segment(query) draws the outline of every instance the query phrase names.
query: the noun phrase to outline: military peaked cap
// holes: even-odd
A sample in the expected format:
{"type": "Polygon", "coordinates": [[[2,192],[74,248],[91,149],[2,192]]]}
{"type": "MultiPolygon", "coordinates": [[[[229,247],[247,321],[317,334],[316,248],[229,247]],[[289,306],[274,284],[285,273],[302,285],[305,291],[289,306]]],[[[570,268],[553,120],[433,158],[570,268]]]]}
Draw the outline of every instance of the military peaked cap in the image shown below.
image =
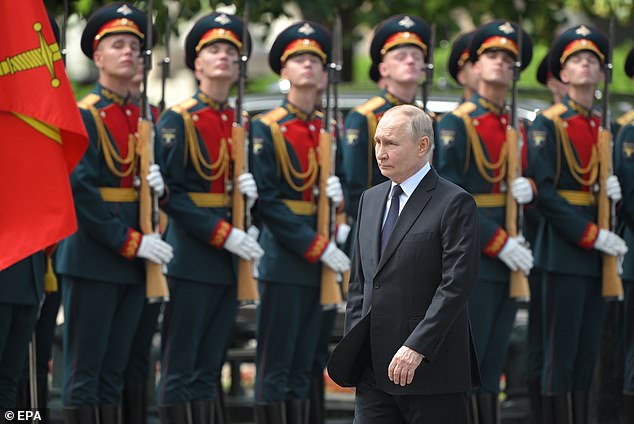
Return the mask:
{"type": "Polygon", "coordinates": [[[462,34],[455,40],[452,46],[448,63],[448,69],[450,74],[456,82],[460,83],[458,80],[458,73],[466,62],[470,61],[468,46],[475,31],[470,31],[462,34]]]}
{"type": "MultiPolygon", "coordinates": [[[[519,52],[518,35],[519,26],[515,23],[503,20],[497,20],[483,25],[474,32],[469,47],[470,60],[475,63],[481,55],[488,50],[500,50],[509,52],[516,60],[519,52]]],[[[530,64],[532,57],[532,42],[530,37],[522,28],[522,45],[521,70],[523,70],[530,64]]]]}
{"type": "Polygon", "coordinates": [[[425,59],[427,62],[431,33],[430,29],[426,22],[417,16],[400,14],[390,17],[378,25],[374,33],[370,48],[370,53],[373,63],[380,63],[387,52],[395,48],[405,46],[414,46],[418,47],[423,51],[425,59]]]}
{"type": "Polygon", "coordinates": [[[273,44],[269,53],[269,64],[271,68],[275,73],[280,74],[282,67],[288,58],[298,54],[309,53],[317,55],[325,65],[330,59],[331,49],[331,37],[329,31],[319,24],[311,21],[302,21],[288,27],[277,36],[273,44]]]}

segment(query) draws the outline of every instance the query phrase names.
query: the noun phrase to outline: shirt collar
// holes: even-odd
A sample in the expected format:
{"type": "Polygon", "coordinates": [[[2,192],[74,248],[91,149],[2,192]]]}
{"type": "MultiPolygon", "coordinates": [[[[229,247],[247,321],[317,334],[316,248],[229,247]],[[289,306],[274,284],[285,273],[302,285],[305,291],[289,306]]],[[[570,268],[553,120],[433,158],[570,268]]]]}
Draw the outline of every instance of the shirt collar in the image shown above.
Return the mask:
{"type": "Polygon", "coordinates": [[[227,101],[223,102],[218,102],[214,100],[208,96],[199,89],[196,94],[199,100],[216,111],[220,111],[225,109],[229,106],[227,101]]]}
{"type": "Polygon", "coordinates": [[[407,101],[403,100],[392,94],[385,89],[384,91],[383,89],[382,95],[385,99],[393,105],[413,104],[415,99],[412,99],[412,101],[407,101]]]}
{"type": "Polygon", "coordinates": [[[565,103],[567,103],[570,108],[578,114],[583,116],[587,118],[592,116],[592,109],[587,108],[581,104],[575,101],[567,95],[566,95],[563,101],[565,103]]]}
{"type": "Polygon", "coordinates": [[[491,112],[495,114],[495,115],[499,115],[503,114],[506,110],[506,105],[499,105],[490,100],[483,97],[479,95],[474,95],[473,100],[477,101],[478,104],[486,110],[491,112]]]}
{"type": "MultiPolygon", "coordinates": [[[[409,198],[429,171],[430,171],[431,167],[428,161],[421,169],[400,184],[404,195],[409,198]]],[[[392,182],[391,188],[398,184],[392,182]]],[[[392,193],[392,190],[389,192],[392,193]]]]}
{"type": "Polygon", "coordinates": [[[307,122],[314,121],[317,117],[317,110],[313,110],[311,113],[307,113],[289,101],[288,98],[285,98],[282,106],[287,109],[290,113],[294,115],[301,120],[307,122]]]}
{"type": "Polygon", "coordinates": [[[107,99],[116,104],[121,105],[125,105],[131,102],[131,97],[129,94],[124,97],[107,88],[99,83],[97,83],[97,88],[98,92],[103,98],[107,99]]]}

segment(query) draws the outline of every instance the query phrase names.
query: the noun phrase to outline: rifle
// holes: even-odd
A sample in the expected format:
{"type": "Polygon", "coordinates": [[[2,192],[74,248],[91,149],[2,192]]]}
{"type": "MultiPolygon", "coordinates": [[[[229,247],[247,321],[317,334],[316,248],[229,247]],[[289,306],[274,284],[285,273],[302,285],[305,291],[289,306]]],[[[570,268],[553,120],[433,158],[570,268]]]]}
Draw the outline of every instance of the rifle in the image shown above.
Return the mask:
{"type": "Polygon", "coordinates": [[[430,42],[428,48],[428,53],[426,63],[424,68],[426,77],[422,84],[422,94],[423,110],[427,112],[427,105],[429,97],[429,88],[433,81],[434,72],[435,68],[434,63],[434,50],[436,30],[436,25],[434,22],[431,26],[431,31],[430,42]]]}
{"type": "Polygon", "coordinates": [[[165,44],[165,56],[161,62],[161,98],[159,104],[159,110],[161,114],[165,110],[166,102],[165,104],[166,82],[167,78],[169,78],[170,74],[170,64],[171,60],[170,51],[170,35],[171,31],[170,22],[169,8],[167,8],[166,24],[164,40],[165,44]]]}
{"type": "MultiPolygon", "coordinates": [[[[235,108],[235,118],[232,129],[233,188],[232,201],[232,224],[236,229],[247,230],[251,224],[250,210],[245,207],[244,197],[238,189],[238,177],[249,170],[249,141],[245,134],[243,119],[242,103],[244,98],[245,85],[247,74],[248,48],[247,44],[248,38],[248,22],[249,16],[248,1],[245,1],[243,16],[243,24],[242,45],[240,55],[239,68],[238,91],[235,108]]],[[[259,298],[257,283],[253,276],[253,265],[252,261],[239,258],[237,276],[237,299],[241,302],[256,302],[259,298]]]]}
{"type": "MultiPolygon", "coordinates": [[[[141,232],[145,235],[158,233],[159,218],[158,197],[151,189],[146,178],[149,172],[150,165],[154,164],[154,129],[152,112],[147,94],[148,90],[148,74],[152,67],[152,49],[153,45],[152,32],[152,0],[148,1],[146,40],[146,47],[144,51],[144,66],[143,89],[141,95],[141,113],[138,125],[138,139],[136,150],[139,157],[140,180],[139,193],[139,217],[141,232]]],[[[155,302],[169,299],[169,292],[166,280],[162,270],[162,265],[146,260],[145,264],[146,274],[146,296],[149,302],[155,302]]]]}
{"type": "MultiPolygon", "coordinates": [[[[615,204],[608,197],[606,191],[606,179],[613,174],[612,153],[612,137],[610,129],[609,108],[609,85],[611,81],[613,68],[612,59],[613,52],[612,43],[614,39],[614,14],[610,16],[608,56],[604,64],[605,77],[604,81],[602,113],[602,122],[599,130],[598,141],[600,190],[598,200],[598,222],[599,228],[614,231],[616,226],[615,204]]],[[[616,256],[603,254],[602,279],[602,297],[614,300],[623,298],[623,288],[621,279],[618,273],[616,256]]]]}
{"type": "MultiPolygon", "coordinates": [[[[328,65],[328,81],[326,87],[326,104],[322,126],[319,139],[319,165],[320,169],[319,180],[319,196],[317,208],[317,233],[333,242],[335,235],[336,208],[326,195],[327,178],[335,174],[336,148],[336,141],[332,138],[335,127],[333,123],[333,104],[331,100],[331,92],[336,93],[337,67],[341,67],[339,60],[340,46],[341,23],[338,13],[335,18],[333,34],[334,34],[331,57],[331,61],[328,65]]],[[[321,274],[321,292],[320,301],[322,305],[340,304],[342,300],[341,290],[337,282],[337,272],[324,265],[321,274]]]]}
{"type": "MultiPolygon", "coordinates": [[[[522,23],[522,18],[520,14],[519,22],[517,26],[518,30],[518,52],[514,67],[512,89],[511,118],[506,130],[506,143],[508,147],[508,156],[506,181],[507,183],[505,219],[505,225],[507,233],[511,237],[521,236],[523,227],[523,207],[519,207],[512,195],[510,188],[513,181],[522,175],[522,152],[523,138],[520,134],[520,127],[517,102],[518,92],[517,84],[519,79],[522,66],[522,40],[523,36],[522,23]]],[[[514,299],[521,300],[528,300],[530,297],[530,291],[527,276],[520,270],[515,271],[511,271],[510,278],[509,296],[514,299]]]]}

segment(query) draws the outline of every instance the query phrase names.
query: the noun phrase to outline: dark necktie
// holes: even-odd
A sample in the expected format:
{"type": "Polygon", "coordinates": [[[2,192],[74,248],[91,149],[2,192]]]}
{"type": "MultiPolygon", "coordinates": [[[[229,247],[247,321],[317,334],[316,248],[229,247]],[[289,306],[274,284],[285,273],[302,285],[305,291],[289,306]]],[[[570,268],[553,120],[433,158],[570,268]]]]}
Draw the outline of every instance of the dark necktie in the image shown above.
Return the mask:
{"type": "Polygon", "coordinates": [[[400,202],[399,198],[403,191],[400,185],[395,185],[392,190],[392,196],[390,206],[387,216],[382,229],[381,238],[381,255],[382,255],[392,233],[399,215],[400,202]]]}

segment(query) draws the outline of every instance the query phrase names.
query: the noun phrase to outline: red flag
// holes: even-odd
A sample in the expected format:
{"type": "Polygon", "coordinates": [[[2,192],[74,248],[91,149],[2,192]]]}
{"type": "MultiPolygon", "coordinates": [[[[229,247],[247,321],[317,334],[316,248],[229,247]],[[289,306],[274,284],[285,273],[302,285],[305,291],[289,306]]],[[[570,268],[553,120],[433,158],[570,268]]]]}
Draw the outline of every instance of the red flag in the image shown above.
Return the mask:
{"type": "Polygon", "coordinates": [[[88,144],[87,136],[63,64],[59,47],[52,31],[42,0],[21,0],[18,8],[15,1],[0,0],[0,104],[0,270],[72,234],[77,228],[73,199],[68,176],[83,154],[88,144]]]}

